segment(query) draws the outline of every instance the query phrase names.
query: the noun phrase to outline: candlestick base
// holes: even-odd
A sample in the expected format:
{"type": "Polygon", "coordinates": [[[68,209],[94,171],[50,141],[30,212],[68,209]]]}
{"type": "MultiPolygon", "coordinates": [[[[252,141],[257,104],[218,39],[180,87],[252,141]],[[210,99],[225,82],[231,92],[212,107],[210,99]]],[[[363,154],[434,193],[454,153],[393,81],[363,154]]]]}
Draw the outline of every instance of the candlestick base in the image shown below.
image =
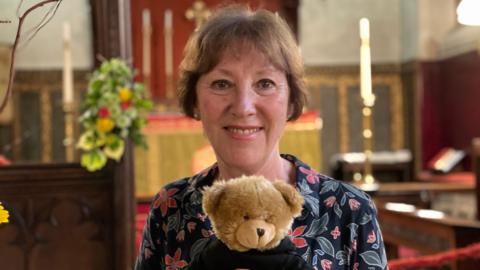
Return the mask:
{"type": "Polygon", "coordinates": [[[360,179],[362,180],[358,180],[353,184],[357,187],[366,192],[371,192],[376,191],[379,189],[379,185],[377,181],[373,176],[372,174],[366,174],[360,179]]]}
{"type": "Polygon", "coordinates": [[[63,141],[63,144],[65,148],[65,160],[68,162],[73,162],[75,154],[74,138],[75,120],[75,105],[73,102],[63,103],[63,110],[65,114],[64,117],[64,127],[65,137],[63,141]]]}

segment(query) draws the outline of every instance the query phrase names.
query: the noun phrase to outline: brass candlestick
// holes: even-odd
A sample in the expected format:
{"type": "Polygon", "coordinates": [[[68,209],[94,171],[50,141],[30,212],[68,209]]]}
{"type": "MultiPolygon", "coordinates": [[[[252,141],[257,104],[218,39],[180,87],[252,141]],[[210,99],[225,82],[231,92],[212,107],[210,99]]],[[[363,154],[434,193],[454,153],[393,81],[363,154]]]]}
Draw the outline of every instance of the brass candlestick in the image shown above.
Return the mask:
{"type": "Polygon", "coordinates": [[[378,184],[372,173],[372,165],[371,161],[372,155],[372,139],[373,135],[372,128],[372,110],[375,100],[375,96],[372,94],[364,99],[363,100],[362,119],[363,129],[362,136],[363,134],[364,154],[365,157],[364,162],[364,171],[361,180],[359,184],[360,188],[366,191],[374,191],[378,189],[378,184]]]}
{"type": "Polygon", "coordinates": [[[68,103],[64,103],[63,106],[63,110],[65,114],[64,117],[64,126],[65,136],[63,142],[63,143],[65,147],[65,158],[67,162],[73,162],[75,158],[74,159],[75,153],[74,136],[75,114],[74,108],[75,108],[73,101],[68,103]]]}

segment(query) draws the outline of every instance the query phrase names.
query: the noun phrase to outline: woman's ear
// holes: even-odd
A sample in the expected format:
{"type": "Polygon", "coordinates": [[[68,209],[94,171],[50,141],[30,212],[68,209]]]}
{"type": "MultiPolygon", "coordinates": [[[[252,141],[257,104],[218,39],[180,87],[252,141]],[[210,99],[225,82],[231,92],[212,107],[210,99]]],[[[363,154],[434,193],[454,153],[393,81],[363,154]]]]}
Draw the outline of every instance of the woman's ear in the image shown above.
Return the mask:
{"type": "Polygon", "coordinates": [[[198,108],[196,107],[194,107],[193,112],[193,118],[196,120],[201,120],[198,108]]]}
{"type": "Polygon", "coordinates": [[[293,103],[291,103],[288,105],[287,114],[287,121],[291,119],[290,118],[292,117],[294,111],[294,107],[293,103]]]}

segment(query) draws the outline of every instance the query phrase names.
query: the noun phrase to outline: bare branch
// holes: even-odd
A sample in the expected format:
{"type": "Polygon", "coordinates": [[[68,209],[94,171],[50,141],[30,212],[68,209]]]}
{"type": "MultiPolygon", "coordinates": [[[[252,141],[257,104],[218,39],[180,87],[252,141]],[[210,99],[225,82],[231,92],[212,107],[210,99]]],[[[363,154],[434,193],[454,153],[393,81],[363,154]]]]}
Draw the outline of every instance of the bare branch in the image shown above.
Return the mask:
{"type": "Polygon", "coordinates": [[[37,25],[28,31],[27,35],[26,33],[27,39],[21,46],[27,45],[29,41],[33,39],[38,32],[49,22],[50,22],[53,17],[56,13],[61,2],[62,1],[58,1],[55,5],[50,8],[48,12],[45,13],[45,14],[37,25]]]}
{"type": "MultiPolygon", "coordinates": [[[[5,109],[6,105],[12,94],[12,85],[14,80],[15,70],[14,72],[15,64],[15,53],[19,42],[22,26],[27,15],[36,9],[43,6],[43,5],[55,2],[57,3],[53,13],[54,14],[62,0],[45,0],[34,5],[27,9],[19,18],[19,22],[15,39],[12,49],[11,54],[10,70],[8,83],[7,88],[4,95],[1,100],[0,107],[0,113],[5,109]]],[[[19,14],[21,5],[24,0],[21,0],[17,10],[18,15],[19,14]]],[[[39,31],[37,30],[33,35],[39,31]]],[[[42,28],[45,24],[41,25],[42,28]]]]}

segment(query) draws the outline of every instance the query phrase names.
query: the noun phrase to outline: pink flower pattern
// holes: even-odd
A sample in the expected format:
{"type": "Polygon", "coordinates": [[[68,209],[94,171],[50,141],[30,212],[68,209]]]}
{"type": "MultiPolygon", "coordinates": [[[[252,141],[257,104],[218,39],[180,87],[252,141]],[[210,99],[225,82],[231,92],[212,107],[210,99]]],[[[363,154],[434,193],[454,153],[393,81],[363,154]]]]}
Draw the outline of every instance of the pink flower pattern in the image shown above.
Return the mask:
{"type": "Polygon", "coordinates": [[[319,181],[318,173],[316,171],[312,169],[308,169],[304,167],[299,167],[299,169],[302,173],[306,174],[306,179],[308,183],[313,184],[318,183],[319,181]]]}
{"type": "Polygon", "coordinates": [[[353,199],[349,199],[348,201],[350,209],[353,211],[357,211],[360,207],[361,206],[360,202],[356,201],[358,200],[353,199]]]}
{"type": "Polygon", "coordinates": [[[337,237],[341,235],[341,233],[338,226],[335,226],[335,229],[330,232],[330,233],[335,241],[337,238],[337,237]]]}
{"type": "Polygon", "coordinates": [[[329,208],[333,207],[333,206],[336,201],[336,197],[335,196],[331,196],[326,199],[324,201],[325,206],[329,208]]]}
{"type": "Polygon", "coordinates": [[[321,259],[321,266],[323,270],[329,270],[331,269],[332,261],[331,261],[327,259],[323,259],[322,261],[321,259]]]}

